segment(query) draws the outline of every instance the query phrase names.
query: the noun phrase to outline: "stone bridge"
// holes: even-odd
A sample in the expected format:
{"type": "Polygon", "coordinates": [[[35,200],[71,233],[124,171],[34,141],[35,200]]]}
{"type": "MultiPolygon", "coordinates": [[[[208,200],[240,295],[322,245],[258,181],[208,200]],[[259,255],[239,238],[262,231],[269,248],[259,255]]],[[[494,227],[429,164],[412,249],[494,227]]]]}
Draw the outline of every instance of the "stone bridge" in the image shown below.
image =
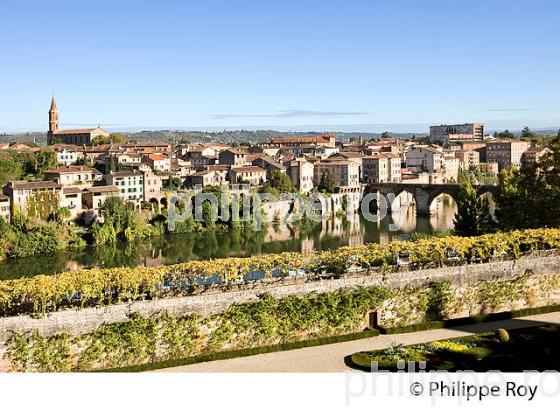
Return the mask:
{"type": "MultiPolygon", "coordinates": [[[[435,212],[432,207],[432,203],[440,194],[446,194],[452,197],[455,201],[460,188],[459,184],[428,184],[394,183],[372,183],[367,186],[365,193],[377,193],[384,196],[390,209],[396,208],[401,205],[395,204],[395,199],[404,192],[410,193],[416,205],[416,211],[418,215],[429,215],[435,212]]],[[[490,192],[493,196],[498,190],[498,185],[477,185],[476,188],[478,195],[482,195],[490,192]]]]}

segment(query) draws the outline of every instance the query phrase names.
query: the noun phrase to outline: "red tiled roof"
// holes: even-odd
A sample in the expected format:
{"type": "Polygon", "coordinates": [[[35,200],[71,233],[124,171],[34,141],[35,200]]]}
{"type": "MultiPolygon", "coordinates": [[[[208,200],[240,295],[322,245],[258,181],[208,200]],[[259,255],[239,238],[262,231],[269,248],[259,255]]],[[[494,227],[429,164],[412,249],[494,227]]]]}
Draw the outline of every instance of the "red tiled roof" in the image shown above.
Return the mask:
{"type": "Polygon", "coordinates": [[[70,129],[68,130],[61,130],[54,133],[54,135],[59,135],[78,134],[89,134],[95,131],[97,129],[70,129]]]}
{"type": "Polygon", "coordinates": [[[309,136],[307,137],[286,137],[272,138],[270,142],[274,144],[293,143],[312,143],[325,142],[329,142],[329,138],[322,136],[309,136]]]}
{"type": "Polygon", "coordinates": [[[256,166],[240,166],[242,167],[238,167],[232,168],[232,171],[237,173],[240,172],[262,172],[266,173],[266,170],[260,167],[256,166]]]}
{"type": "Polygon", "coordinates": [[[85,166],[75,166],[69,165],[71,166],[66,166],[60,167],[53,169],[46,170],[45,173],[51,174],[56,173],[62,174],[73,173],[81,173],[86,172],[101,175],[101,172],[97,169],[85,166]]]}

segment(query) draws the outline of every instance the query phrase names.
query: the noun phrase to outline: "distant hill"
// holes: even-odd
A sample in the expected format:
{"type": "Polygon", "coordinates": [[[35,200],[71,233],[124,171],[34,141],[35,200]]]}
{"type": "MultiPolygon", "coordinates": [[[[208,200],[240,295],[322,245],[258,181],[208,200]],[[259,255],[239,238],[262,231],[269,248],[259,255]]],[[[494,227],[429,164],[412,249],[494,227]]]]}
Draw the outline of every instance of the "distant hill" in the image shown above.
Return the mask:
{"type": "MultiPolygon", "coordinates": [[[[131,141],[163,141],[171,143],[179,143],[183,140],[193,143],[199,143],[218,142],[230,144],[235,143],[249,143],[266,142],[273,138],[292,136],[296,136],[317,135],[317,132],[283,132],[271,130],[258,130],[254,131],[248,130],[224,131],[217,132],[195,131],[171,130],[149,130],[151,131],[129,132],[122,132],[131,141]]],[[[47,142],[46,133],[34,132],[27,133],[5,134],[0,134],[0,142],[20,142],[43,144],[47,142]]],[[[381,133],[365,133],[353,132],[349,133],[335,132],[334,134],[337,140],[343,140],[362,137],[365,140],[381,137],[381,133]]],[[[413,135],[422,136],[422,134],[403,133],[391,133],[391,136],[403,138],[411,138],[413,135]]]]}
{"type": "MultiPolygon", "coordinates": [[[[273,138],[289,136],[296,136],[317,135],[317,132],[284,132],[272,130],[250,130],[220,131],[218,132],[208,131],[162,130],[147,130],[136,132],[122,132],[131,141],[163,141],[171,143],[180,143],[182,139],[192,143],[199,143],[218,142],[230,144],[235,143],[249,143],[266,142],[273,138]]],[[[28,133],[0,134],[0,142],[4,143],[9,142],[21,142],[42,144],[46,144],[46,133],[36,132],[26,132],[28,133]]],[[[382,133],[360,132],[333,132],[337,140],[345,140],[360,137],[365,140],[374,139],[381,137],[382,133]]],[[[426,133],[390,133],[391,136],[405,139],[409,139],[415,136],[419,137],[426,136],[426,133]]],[[[542,135],[549,136],[557,135],[559,129],[534,129],[533,131],[542,135]]],[[[517,136],[521,136],[521,130],[510,130],[517,136]]],[[[486,130],[491,134],[495,130],[486,130]]]]}

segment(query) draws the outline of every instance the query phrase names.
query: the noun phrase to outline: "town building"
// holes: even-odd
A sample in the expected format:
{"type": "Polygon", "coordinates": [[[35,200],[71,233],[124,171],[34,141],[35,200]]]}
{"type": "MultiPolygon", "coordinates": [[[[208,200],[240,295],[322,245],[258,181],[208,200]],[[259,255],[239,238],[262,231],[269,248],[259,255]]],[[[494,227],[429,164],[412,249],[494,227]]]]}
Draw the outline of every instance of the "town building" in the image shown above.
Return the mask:
{"type": "Polygon", "coordinates": [[[517,168],[521,166],[521,160],[524,152],[529,149],[529,142],[518,140],[504,140],[502,141],[495,141],[487,142],[486,147],[486,162],[493,162],[498,163],[499,169],[500,170],[504,169],[517,168]]]}
{"type": "Polygon", "coordinates": [[[27,216],[42,219],[46,219],[54,211],[59,208],[62,196],[62,185],[56,183],[52,181],[35,181],[31,182],[25,181],[12,181],[3,188],[4,195],[8,196],[12,205],[12,212],[21,212],[27,216]]]}
{"type": "Polygon", "coordinates": [[[300,192],[305,193],[309,192],[313,189],[314,167],[313,163],[309,162],[304,158],[295,158],[284,162],[284,166],[286,166],[286,173],[290,178],[292,186],[299,190],[300,192]]]}
{"type": "Polygon", "coordinates": [[[363,178],[362,180],[367,183],[396,183],[401,182],[401,161],[399,156],[388,154],[379,154],[377,155],[369,156],[362,158],[363,178]]]}
{"type": "Polygon", "coordinates": [[[7,196],[1,193],[0,194],[0,217],[4,218],[5,222],[10,220],[11,212],[11,202],[10,197],[7,196]]]}
{"type": "Polygon", "coordinates": [[[102,137],[109,137],[109,133],[105,130],[99,127],[91,129],[81,129],[59,130],[59,118],[57,105],[53,96],[49,112],[49,128],[47,134],[47,139],[49,146],[57,143],[83,145],[91,145],[95,138],[102,137]]]}
{"type": "Polygon", "coordinates": [[[335,136],[330,134],[321,134],[323,135],[313,136],[287,137],[272,138],[270,142],[271,144],[280,146],[281,147],[295,147],[305,145],[320,145],[324,146],[335,147],[336,143],[335,136]]]}
{"type": "Polygon", "coordinates": [[[53,169],[45,170],[44,175],[45,179],[53,181],[64,186],[73,185],[91,185],[102,180],[103,174],[99,171],[97,169],[85,166],[68,165],[70,166],[60,167],[53,169]]]}
{"type": "Polygon", "coordinates": [[[120,196],[121,192],[117,186],[111,185],[107,185],[105,186],[96,186],[84,189],[82,193],[82,199],[84,210],[86,213],[86,219],[91,220],[99,216],[99,212],[107,198],[114,196],[120,196]]]}
{"type": "Polygon", "coordinates": [[[170,169],[170,163],[169,158],[161,154],[150,154],[152,155],[145,156],[142,160],[152,168],[156,172],[168,172],[170,169]]]}
{"type": "Polygon", "coordinates": [[[539,162],[544,156],[553,152],[552,150],[546,147],[535,147],[529,149],[522,154],[521,163],[522,168],[528,168],[533,166],[539,162]]]}
{"type": "Polygon", "coordinates": [[[158,200],[161,196],[162,185],[163,185],[161,177],[155,174],[151,170],[143,171],[143,178],[144,187],[143,191],[144,195],[143,201],[149,202],[153,199],[158,200]]]}
{"type": "Polygon", "coordinates": [[[336,187],[343,187],[356,188],[360,186],[359,179],[359,167],[356,162],[345,160],[334,160],[330,161],[321,161],[314,164],[314,185],[319,185],[321,178],[325,172],[329,172],[333,180],[336,187]]]}
{"type": "Polygon", "coordinates": [[[478,151],[472,150],[458,150],[453,152],[455,156],[459,161],[459,168],[465,170],[466,170],[472,167],[477,167],[480,162],[480,155],[478,151]]]}
{"type": "Polygon", "coordinates": [[[55,144],[53,147],[56,153],[57,159],[58,164],[65,166],[73,165],[77,163],[83,156],[79,147],[75,145],[59,144],[55,144]]]}
{"type": "Polygon", "coordinates": [[[262,156],[257,158],[252,161],[252,165],[257,166],[264,169],[268,172],[278,171],[282,173],[286,173],[286,167],[283,165],[277,162],[272,158],[267,156],[262,156]]]}
{"type": "Polygon", "coordinates": [[[243,166],[247,165],[247,153],[236,149],[227,149],[219,153],[219,164],[222,165],[239,166],[243,166]]]}
{"type": "Polygon", "coordinates": [[[119,172],[110,172],[106,177],[107,181],[107,185],[113,185],[119,188],[121,197],[125,200],[138,203],[144,201],[144,173],[137,171],[121,171],[119,172]]]}
{"type": "Polygon", "coordinates": [[[261,185],[266,182],[267,178],[267,171],[261,167],[255,166],[241,166],[239,167],[233,167],[230,169],[229,176],[230,183],[234,184],[239,183],[248,183],[253,186],[261,185]]]}
{"type": "Polygon", "coordinates": [[[431,140],[441,143],[443,145],[448,145],[452,142],[459,141],[482,141],[484,138],[484,124],[480,123],[466,123],[464,124],[442,125],[434,126],[430,126],[430,136],[431,140]]]}
{"type": "Polygon", "coordinates": [[[441,148],[429,146],[419,146],[413,149],[412,149],[406,153],[406,167],[410,169],[411,171],[420,173],[425,172],[431,173],[440,171],[443,165],[443,152],[441,148]]]}
{"type": "Polygon", "coordinates": [[[229,170],[216,170],[206,169],[201,171],[196,172],[188,176],[187,179],[191,188],[198,187],[216,186],[228,184],[228,180],[229,170]]]}
{"type": "Polygon", "coordinates": [[[62,195],[60,205],[60,207],[65,207],[70,211],[70,215],[69,219],[73,220],[78,218],[82,212],[82,191],[79,187],[71,186],[63,186],[62,191],[62,195]]]}

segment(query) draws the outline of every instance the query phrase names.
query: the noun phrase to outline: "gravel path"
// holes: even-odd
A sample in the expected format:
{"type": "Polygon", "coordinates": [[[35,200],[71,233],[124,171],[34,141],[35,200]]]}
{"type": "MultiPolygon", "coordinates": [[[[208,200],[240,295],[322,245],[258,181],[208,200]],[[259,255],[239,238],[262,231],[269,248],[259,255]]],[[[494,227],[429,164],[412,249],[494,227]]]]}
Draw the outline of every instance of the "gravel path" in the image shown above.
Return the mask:
{"type": "Polygon", "coordinates": [[[404,334],[384,335],[360,340],[280,352],[269,353],[239,358],[202,363],[158,370],[168,372],[341,372],[352,370],[345,365],[345,357],[358,351],[379,349],[388,347],[392,343],[401,343],[407,345],[463,336],[471,334],[495,330],[499,328],[513,329],[531,326],[537,324],[560,324],[560,312],[554,312],[545,314],[507,320],[483,323],[448,329],[437,329],[404,334]]]}

